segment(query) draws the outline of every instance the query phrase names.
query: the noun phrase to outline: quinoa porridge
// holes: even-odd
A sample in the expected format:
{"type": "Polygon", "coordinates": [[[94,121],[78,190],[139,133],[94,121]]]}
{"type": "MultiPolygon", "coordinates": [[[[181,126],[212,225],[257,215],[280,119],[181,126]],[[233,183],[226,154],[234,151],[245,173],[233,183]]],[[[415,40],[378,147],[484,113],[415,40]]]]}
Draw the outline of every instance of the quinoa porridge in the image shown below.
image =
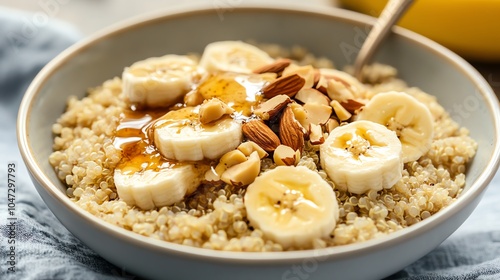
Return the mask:
{"type": "Polygon", "coordinates": [[[86,98],[69,98],[66,110],[52,127],[54,135],[53,152],[49,159],[58,176],[67,186],[66,193],[79,207],[112,224],[148,237],[190,246],[229,251],[276,251],[321,248],[360,242],[379,237],[412,225],[431,216],[454,201],[465,186],[465,171],[477,148],[476,142],[468,136],[468,130],[455,123],[433,96],[398,79],[396,69],[386,65],[375,64],[365,67],[362,82],[336,68],[329,59],[316,57],[300,47],[284,48],[273,44],[254,46],[246,43],[227,41],[209,44],[202,55],[170,55],[142,60],[124,69],[122,76],[105,81],[101,86],[90,89],[86,98]]]}

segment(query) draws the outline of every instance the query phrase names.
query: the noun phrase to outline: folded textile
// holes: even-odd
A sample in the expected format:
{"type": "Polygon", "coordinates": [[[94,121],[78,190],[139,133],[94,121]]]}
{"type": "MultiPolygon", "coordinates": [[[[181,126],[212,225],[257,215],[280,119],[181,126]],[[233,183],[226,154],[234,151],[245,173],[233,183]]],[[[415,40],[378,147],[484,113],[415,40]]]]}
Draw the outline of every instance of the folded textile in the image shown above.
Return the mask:
{"type": "MultiPolygon", "coordinates": [[[[140,279],[126,271],[111,264],[99,256],[65,229],[50,211],[37,193],[30,179],[17,149],[15,133],[15,125],[19,103],[25,90],[38,71],[52,58],[81,37],[80,33],[70,25],[49,18],[45,24],[41,18],[37,19],[31,14],[0,8],[0,129],[3,133],[0,142],[0,182],[7,182],[7,164],[16,164],[16,205],[17,229],[15,274],[7,270],[9,246],[6,241],[8,237],[6,191],[2,190],[0,197],[0,249],[1,253],[0,270],[0,279],[140,279]]],[[[500,196],[500,176],[497,176],[490,185],[479,206],[473,214],[455,233],[436,249],[413,264],[385,279],[500,279],[500,220],[497,216],[500,211],[500,205],[497,201],[500,196]]]]}

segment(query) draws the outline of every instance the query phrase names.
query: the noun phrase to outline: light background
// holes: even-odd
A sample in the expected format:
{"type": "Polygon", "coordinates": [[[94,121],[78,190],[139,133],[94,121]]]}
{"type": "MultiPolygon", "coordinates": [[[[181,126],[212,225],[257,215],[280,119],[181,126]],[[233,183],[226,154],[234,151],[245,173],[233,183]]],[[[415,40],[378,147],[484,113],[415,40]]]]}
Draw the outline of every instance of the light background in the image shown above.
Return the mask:
{"type": "Polygon", "coordinates": [[[53,18],[61,19],[72,23],[86,35],[88,35],[102,28],[125,19],[142,14],[159,10],[199,3],[204,3],[209,5],[213,5],[215,10],[219,6],[236,6],[240,4],[251,3],[265,3],[271,1],[275,3],[301,3],[306,2],[312,5],[335,5],[336,0],[270,0],[266,1],[258,0],[0,0],[0,6],[20,9],[36,13],[41,12],[46,14],[53,18]]]}
{"type": "MultiPolygon", "coordinates": [[[[89,35],[103,28],[132,17],[162,10],[201,3],[212,5],[215,9],[222,6],[228,8],[247,3],[267,3],[271,2],[279,4],[309,3],[310,5],[323,6],[337,6],[337,0],[0,0],[0,7],[14,8],[32,12],[25,20],[32,23],[37,20],[36,15],[40,16],[41,21],[47,18],[50,20],[59,19],[69,22],[74,25],[85,35],[89,35]]],[[[499,97],[500,95],[500,64],[475,63],[471,62],[483,75],[493,88],[499,97]]]]}

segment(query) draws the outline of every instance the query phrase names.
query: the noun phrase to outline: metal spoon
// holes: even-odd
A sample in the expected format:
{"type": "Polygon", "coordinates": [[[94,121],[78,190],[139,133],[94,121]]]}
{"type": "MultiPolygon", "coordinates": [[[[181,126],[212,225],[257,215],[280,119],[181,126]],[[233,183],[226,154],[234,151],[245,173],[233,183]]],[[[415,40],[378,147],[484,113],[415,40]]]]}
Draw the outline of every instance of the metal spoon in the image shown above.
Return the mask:
{"type": "Polygon", "coordinates": [[[386,5],[384,9],[363,44],[354,63],[354,76],[361,81],[362,70],[363,66],[369,61],[377,50],[381,42],[385,39],[392,27],[410,6],[413,2],[413,0],[390,0],[386,5]]]}

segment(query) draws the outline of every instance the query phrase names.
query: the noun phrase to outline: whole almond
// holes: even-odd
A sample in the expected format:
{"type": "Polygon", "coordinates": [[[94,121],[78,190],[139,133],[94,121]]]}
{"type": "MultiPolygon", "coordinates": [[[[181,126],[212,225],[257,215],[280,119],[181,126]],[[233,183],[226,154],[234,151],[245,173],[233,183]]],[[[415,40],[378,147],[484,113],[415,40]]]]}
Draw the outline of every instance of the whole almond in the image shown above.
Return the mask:
{"type": "Polygon", "coordinates": [[[294,115],[293,110],[289,105],[284,110],[282,116],[280,120],[279,131],[280,139],[282,144],[290,147],[294,150],[302,151],[304,146],[304,132],[302,127],[300,123],[296,120],[294,115]]]}
{"type": "Polygon", "coordinates": [[[289,66],[291,62],[291,60],[287,59],[277,59],[276,61],[272,63],[253,70],[253,72],[258,74],[267,73],[274,73],[278,74],[282,72],[285,68],[289,66]]]}
{"type": "Polygon", "coordinates": [[[301,76],[297,74],[281,77],[272,82],[266,86],[262,89],[262,93],[265,97],[269,99],[275,96],[282,94],[292,97],[302,88],[305,83],[305,79],[301,77],[301,76]]]}
{"type": "Polygon", "coordinates": [[[251,120],[243,124],[242,129],[244,135],[250,140],[254,142],[263,149],[268,152],[273,152],[281,143],[278,137],[263,121],[259,120],[251,120]]]}

